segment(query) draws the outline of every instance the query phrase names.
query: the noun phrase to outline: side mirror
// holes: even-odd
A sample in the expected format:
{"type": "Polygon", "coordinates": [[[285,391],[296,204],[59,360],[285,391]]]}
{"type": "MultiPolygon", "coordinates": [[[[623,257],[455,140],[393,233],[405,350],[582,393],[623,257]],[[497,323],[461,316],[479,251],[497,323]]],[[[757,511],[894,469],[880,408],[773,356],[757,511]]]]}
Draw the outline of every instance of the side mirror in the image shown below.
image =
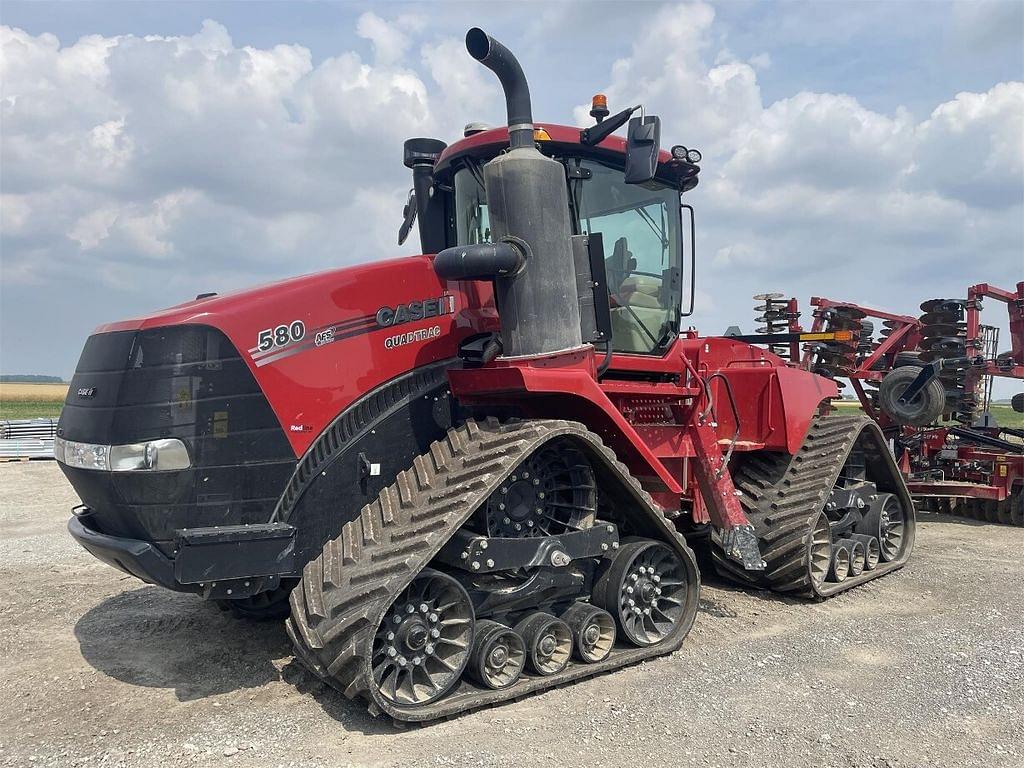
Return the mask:
{"type": "Polygon", "coordinates": [[[628,127],[625,172],[625,183],[630,184],[641,184],[652,180],[656,174],[660,145],[660,118],[652,115],[630,119],[628,127]]]}

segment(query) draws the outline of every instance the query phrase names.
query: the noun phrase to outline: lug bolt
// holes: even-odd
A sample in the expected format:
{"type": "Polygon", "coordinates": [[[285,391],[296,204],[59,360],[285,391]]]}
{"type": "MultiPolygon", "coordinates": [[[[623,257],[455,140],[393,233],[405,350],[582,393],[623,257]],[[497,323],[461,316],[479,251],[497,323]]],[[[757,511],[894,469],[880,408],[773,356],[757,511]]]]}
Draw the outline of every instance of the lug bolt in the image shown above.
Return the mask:
{"type": "Polygon", "coordinates": [[[651,609],[648,607],[643,609],[643,614],[649,616],[651,613],[651,609]]]}
{"type": "Polygon", "coordinates": [[[440,631],[436,628],[430,630],[430,636],[435,639],[439,638],[440,634],[440,631]]]}
{"type": "Polygon", "coordinates": [[[534,478],[532,482],[534,486],[538,486],[540,485],[540,481],[538,478],[534,478]]]}
{"type": "Polygon", "coordinates": [[[532,528],[534,526],[534,522],[532,518],[531,518],[526,521],[527,528],[528,527],[532,528]]]}
{"type": "Polygon", "coordinates": [[[419,656],[417,656],[413,658],[413,663],[415,666],[419,666],[422,662],[422,658],[419,656]]]}
{"type": "Polygon", "coordinates": [[[406,609],[407,613],[411,614],[415,612],[416,610],[415,606],[412,604],[407,604],[406,609]]]}
{"type": "Polygon", "coordinates": [[[498,504],[499,511],[503,511],[507,508],[504,502],[502,502],[498,504]]]}
{"type": "Polygon", "coordinates": [[[626,591],[627,594],[633,594],[635,590],[633,586],[627,586],[626,591]]]}
{"type": "Polygon", "coordinates": [[[606,543],[602,543],[601,546],[601,550],[604,551],[608,551],[609,547],[610,546],[606,543]]]}
{"type": "Polygon", "coordinates": [[[509,479],[513,483],[517,481],[517,476],[515,475],[511,475],[509,479]]]}
{"type": "Polygon", "coordinates": [[[636,605],[634,600],[633,599],[629,599],[628,601],[627,599],[627,605],[632,608],[636,605]]]}
{"type": "Polygon", "coordinates": [[[537,506],[539,507],[535,507],[535,512],[539,514],[543,514],[543,507],[537,506]]]}
{"type": "Polygon", "coordinates": [[[506,516],[506,517],[503,518],[503,523],[506,524],[506,525],[511,523],[511,522],[510,518],[506,516]]]}
{"type": "Polygon", "coordinates": [[[507,494],[508,492],[508,488],[506,487],[501,487],[500,492],[503,494],[507,494]]]}
{"type": "Polygon", "coordinates": [[[656,574],[654,574],[651,578],[651,580],[655,583],[660,583],[661,579],[660,575],[656,574]]]}
{"type": "Polygon", "coordinates": [[[386,639],[390,642],[394,640],[396,635],[392,632],[388,632],[386,636],[386,639]]]}
{"type": "Polygon", "coordinates": [[[538,498],[543,499],[547,496],[546,495],[544,492],[540,492],[537,494],[538,498]]]}
{"type": "Polygon", "coordinates": [[[496,562],[492,559],[488,559],[486,563],[488,568],[493,568],[496,562]]]}
{"type": "Polygon", "coordinates": [[[403,656],[399,656],[397,660],[398,664],[403,667],[407,665],[407,659],[403,656]]]}
{"type": "Polygon", "coordinates": [[[429,655],[433,654],[435,649],[435,645],[430,643],[428,643],[425,647],[425,653],[429,655]]]}
{"type": "Polygon", "coordinates": [[[479,570],[481,566],[479,562],[478,561],[474,561],[471,566],[473,570],[479,570]]]}
{"type": "Polygon", "coordinates": [[[662,594],[662,590],[660,587],[656,587],[658,588],[655,588],[655,594],[656,596],[660,596],[662,594]]]}
{"type": "Polygon", "coordinates": [[[428,605],[425,603],[421,603],[419,606],[419,611],[423,613],[428,613],[429,609],[428,605]]]}
{"type": "Polygon", "coordinates": [[[431,623],[436,623],[438,620],[438,616],[436,613],[433,613],[429,614],[428,619],[431,623]]]}
{"type": "Polygon", "coordinates": [[[520,523],[516,523],[513,528],[517,531],[521,531],[522,530],[522,526],[520,523]]]}
{"type": "Polygon", "coordinates": [[[530,476],[529,473],[524,471],[521,476],[525,479],[529,479],[530,476]]]}
{"type": "Polygon", "coordinates": [[[480,549],[482,550],[486,550],[489,546],[487,541],[485,540],[481,540],[479,544],[480,549]]]}
{"type": "Polygon", "coordinates": [[[397,650],[393,647],[389,647],[387,650],[387,654],[388,656],[394,658],[397,654],[397,650]]]}
{"type": "Polygon", "coordinates": [[[618,541],[614,541],[613,543],[612,541],[612,549],[618,549],[619,547],[619,543],[618,541]]]}
{"type": "Polygon", "coordinates": [[[634,582],[638,581],[638,575],[634,573],[630,575],[630,580],[634,582]]]}
{"type": "Polygon", "coordinates": [[[402,621],[402,617],[396,614],[393,618],[393,622],[396,624],[400,624],[402,621]]]}

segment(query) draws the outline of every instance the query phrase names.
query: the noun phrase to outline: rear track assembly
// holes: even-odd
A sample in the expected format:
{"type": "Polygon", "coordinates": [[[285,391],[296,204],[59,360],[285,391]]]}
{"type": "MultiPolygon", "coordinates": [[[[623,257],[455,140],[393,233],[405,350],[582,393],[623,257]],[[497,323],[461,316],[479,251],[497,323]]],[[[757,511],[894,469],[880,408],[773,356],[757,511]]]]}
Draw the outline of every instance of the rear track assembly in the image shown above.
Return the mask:
{"type": "Polygon", "coordinates": [[[762,573],[744,571],[713,545],[714,561],[718,572],[740,583],[808,597],[827,597],[899,569],[908,559],[913,546],[915,530],[913,505],[878,427],[868,417],[831,415],[816,417],[796,455],[762,453],[746,459],[733,477],[745,511],[755,528],[767,567],[762,573]],[[854,575],[848,565],[851,538],[865,543],[863,558],[878,565],[854,575]],[[858,466],[870,476],[844,488],[845,476],[858,466]],[[859,520],[852,536],[849,520],[859,520]],[[846,507],[856,511],[840,516],[846,507]]]}

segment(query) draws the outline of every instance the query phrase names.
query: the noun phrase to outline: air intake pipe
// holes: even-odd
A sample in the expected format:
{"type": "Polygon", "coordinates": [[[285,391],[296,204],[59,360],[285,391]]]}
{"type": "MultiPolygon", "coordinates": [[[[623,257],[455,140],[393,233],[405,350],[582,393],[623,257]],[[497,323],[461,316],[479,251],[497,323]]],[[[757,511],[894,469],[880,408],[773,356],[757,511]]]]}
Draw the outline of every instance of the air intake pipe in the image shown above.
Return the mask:
{"type": "Polygon", "coordinates": [[[572,232],[564,167],[558,162],[543,156],[534,145],[532,115],[528,85],[519,63],[506,47],[475,27],[466,34],[468,53],[496,74],[505,92],[511,149],[488,162],[483,169],[489,220],[495,250],[476,249],[465,257],[466,248],[457,248],[434,264],[446,273],[478,274],[492,269],[504,354],[511,357],[547,354],[582,346],[582,338],[576,279],[570,239],[572,232]],[[513,257],[517,252],[522,262],[515,263],[513,257]]]}

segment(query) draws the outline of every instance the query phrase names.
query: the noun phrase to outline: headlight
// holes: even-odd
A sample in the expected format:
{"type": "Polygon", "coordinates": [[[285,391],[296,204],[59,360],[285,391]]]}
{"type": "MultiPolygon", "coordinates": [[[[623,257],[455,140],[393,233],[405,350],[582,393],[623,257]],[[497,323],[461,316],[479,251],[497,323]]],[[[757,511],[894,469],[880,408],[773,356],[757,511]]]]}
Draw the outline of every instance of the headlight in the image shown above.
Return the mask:
{"type": "Polygon", "coordinates": [[[57,437],[55,441],[55,458],[70,467],[86,469],[114,471],[155,470],[165,471],[186,469],[192,465],[185,445],[178,439],[168,438],[133,444],[111,446],[85,443],[67,440],[57,437]]]}

